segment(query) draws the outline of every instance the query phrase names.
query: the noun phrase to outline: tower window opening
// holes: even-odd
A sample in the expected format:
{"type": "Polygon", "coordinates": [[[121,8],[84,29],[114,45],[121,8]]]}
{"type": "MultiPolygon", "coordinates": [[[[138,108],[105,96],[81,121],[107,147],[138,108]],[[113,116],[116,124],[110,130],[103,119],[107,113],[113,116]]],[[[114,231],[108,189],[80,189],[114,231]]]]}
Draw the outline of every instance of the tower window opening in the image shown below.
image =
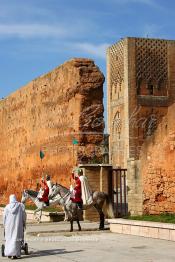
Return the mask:
{"type": "Polygon", "coordinates": [[[153,95],[154,86],[152,84],[148,84],[148,87],[149,95],[153,95]]]}

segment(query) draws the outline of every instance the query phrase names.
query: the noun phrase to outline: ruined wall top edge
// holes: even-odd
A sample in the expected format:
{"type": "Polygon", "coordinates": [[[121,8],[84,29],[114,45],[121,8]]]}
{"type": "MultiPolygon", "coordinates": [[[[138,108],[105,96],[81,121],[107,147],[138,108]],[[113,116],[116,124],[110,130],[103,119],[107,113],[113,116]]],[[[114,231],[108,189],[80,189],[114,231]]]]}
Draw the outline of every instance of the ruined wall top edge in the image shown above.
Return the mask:
{"type": "Polygon", "coordinates": [[[20,87],[15,91],[10,94],[6,97],[0,100],[0,106],[3,106],[4,102],[11,98],[15,96],[15,98],[18,94],[28,92],[29,88],[33,89],[35,84],[39,82],[41,82],[46,79],[50,80],[51,77],[55,77],[59,75],[59,71],[60,72],[66,71],[63,69],[70,69],[69,72],[69,77],[71,77],[71,73],[75,71],[79,71],[76,75],[72,75],[72,78],[75,80],[72,82],[76,83],[75,82],[77,83],[76,87],[75,84],[73,85],[74,89],[78,92],[82,89],[89,84],[90,88],[92,84],[93,86],[95,81],[96,82],[96,86],[100,86],[103,85],[105,79],[103,74],[100,70],[95,64],[93,60],[92,59],[84,58],[73,58],[69,60],[58,66],[52,70],[42,75],[37,77],[21,87],[20,87]],[[84,77],[85,74],[89,76],[90,75],[94,77],[86,77],[86,80],[84,77]],[[76,82],[76,78],[78,79],[77,82],[76,82]]]}

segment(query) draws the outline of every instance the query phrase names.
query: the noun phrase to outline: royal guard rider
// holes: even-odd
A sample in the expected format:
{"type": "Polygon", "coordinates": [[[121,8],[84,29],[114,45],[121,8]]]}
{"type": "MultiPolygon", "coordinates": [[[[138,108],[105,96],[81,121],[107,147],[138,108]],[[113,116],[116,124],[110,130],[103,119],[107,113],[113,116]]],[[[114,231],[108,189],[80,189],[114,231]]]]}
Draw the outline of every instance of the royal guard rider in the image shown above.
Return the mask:
{"type": "Polygon", "coordinates": [[[72,192],[74,196],[73,198],[72,196],[72,201],[77,203],[82,203],[77,205],[81,206],[83,205],[83,207],[91,205],[93,202],[92,192],[90,187],[88,181],[87,177],[83,174],[83,170],[81,168],[77,167],[73,170],[72,176],[75,182],[75,186],[72,192]],[[81,202],[80,201],[81,199],[81,202]]]}
{"type": "Polygon", "coordinates": [[[38,197],[39,201],[41,201],[45,202],[46,205],[49,206],[49,188],[45,180],[44,179],[43,177],[41,180],[41,185],[43,192],[41,196],[42,197],[38,197]]]}
{"type": "Polygon", "coordinates": [[[71,197],[72,202],[76,203],[78,207],[78,208],[82,209],[82,200],[81,195],[82,197],[81,188],[81,182],[79,178],[78,172],[76,172],[73,170],[72,174],[72,178],[74,181],[74,185],[71,197]]]}
{"type": "Polygon", "coordinates": [[[46,182],[49,188],[49,199],[51,199],[53,192],[53,187],[52,189],[53,185],[51,181],[50,175],[46,175],[46,182]]]}

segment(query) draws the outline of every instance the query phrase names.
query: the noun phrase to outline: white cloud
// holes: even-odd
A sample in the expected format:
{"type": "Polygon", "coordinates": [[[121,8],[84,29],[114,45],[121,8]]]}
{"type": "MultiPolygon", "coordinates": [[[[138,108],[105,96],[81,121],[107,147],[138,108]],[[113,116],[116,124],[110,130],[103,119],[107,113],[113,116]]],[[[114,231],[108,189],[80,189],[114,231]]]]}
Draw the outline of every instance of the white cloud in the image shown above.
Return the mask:
{"type": "Polygon", "coordinates": [[[160,5],[154,1],[152,0],[129,0],[129,2],[138,4],[142,4],[152,7],[156,8],[160,8],[160,5]]]}
{"type": "Polygon", "coordinates": [[[42,38],[53,38],[58,39],[63,38],[76,39],[80,39],[85,36],[92,32],[92,27],[94,30],[93,32],[97,31],[97,28],[92,24],[94,23],[86,21],[84,23],[80,20],[76,20],[73,24],[68,23],[67,21],[62,23],[61,22],[53,23],[47,22],[49,23],[1,23],[0,21],[0,38],[4,37],[23,38],[37,38],[35,39],[42,38]]]}
{"type": "Polygon", "coordinates": [[[124,2],[133,3],[133,2],[138,3],[149,5],[150,5],[154,4],[154,1],[150,0],[124,0],[124,2]]]}
{"type": "Polygon", "coordinates": [[[111,0],[112,2],[118,4],[122,5],[129,4],[141,4],[149,6],[155,8],[159,8],[161,7],[156,1],[152,0],[111,0]]]}
{"type": "Polygon", "coordinates": [[[68,30],[64,27],[62,27],[58,25],[50,26],[52,25],[42,24],[0,24],[0,36],[3,37],[17,37],[21,38],[44,37],[64,37],[70,34],[68,30]]]}
{"type": "Polygon", "coordinates": [[[153,0],[121,0],[123,1],[119,0],[112,0],[112,2],[114,2],[118,4],[118,3],[123,4],[137,3],[146,4],[150,5],[150,4],[154,3],[153,0]]]}
{"type": "Polygon", "coordinates": [[[109,48],[109,44],[105,43],[101,44],[95,44],[89,43],[83,42],[85,43],[75,43],[71,45],[72,47],[73,48],[79,51],[80,52],[84,52],[97,57],[104,59],[106,58],[106,50],[108,46],[109,48]]]}

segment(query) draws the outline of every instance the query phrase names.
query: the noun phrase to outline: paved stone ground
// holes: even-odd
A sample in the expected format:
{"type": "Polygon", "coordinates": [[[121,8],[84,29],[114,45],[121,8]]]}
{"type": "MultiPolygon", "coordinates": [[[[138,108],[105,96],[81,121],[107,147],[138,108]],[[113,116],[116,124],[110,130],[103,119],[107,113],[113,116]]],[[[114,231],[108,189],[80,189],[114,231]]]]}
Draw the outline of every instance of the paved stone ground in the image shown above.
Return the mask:
{"type": "MultiPolygon", "coordinates": [[[[26,240],[29,246],[30,254],[27,256],[23,255],[21,261],[32,262],[40,261],[45,262],[49,262],[53,261],[58,262],[74,261],[79,262],[101,262],[105,261],[110,262],[175,262],[175,243],[169,241],[146,238],[112,233],[108,230],[102,232],[97,230],[99,225],[96,223],[89,223],[83,222],[81,223],[83,231],[78,233],[76,225],[74,234],[69,232],[69,223],[63,222],[58,223],[53,223],[31,224],[27,224],[26,240]]],[[[0,242],[3,243],[3,228],[1,224],[0,229],[0,242]]],[[[0,261],[11,261],[7,258],[0,258],[0,261]]]]}

